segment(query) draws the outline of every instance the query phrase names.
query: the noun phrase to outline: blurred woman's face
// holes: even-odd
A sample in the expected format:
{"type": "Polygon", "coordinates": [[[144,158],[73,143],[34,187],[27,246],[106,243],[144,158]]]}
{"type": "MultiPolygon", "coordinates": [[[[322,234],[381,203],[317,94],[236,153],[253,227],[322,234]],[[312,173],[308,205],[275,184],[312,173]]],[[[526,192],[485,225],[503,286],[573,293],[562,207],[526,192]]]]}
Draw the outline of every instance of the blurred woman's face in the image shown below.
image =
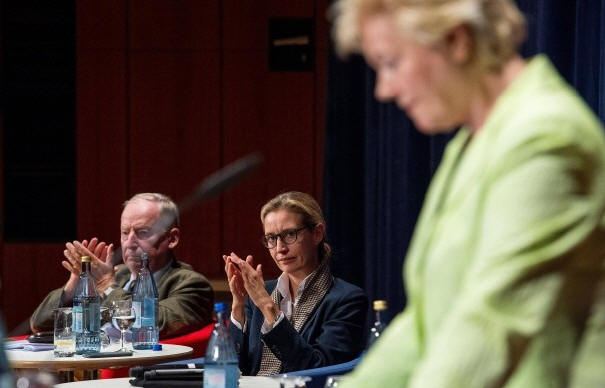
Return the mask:
{"type": "MultiPolygon", "coordinates": [[[[323,230],[321,225],[318,225],[313,228],[306,228],[302,229],[296,233],[296,240],[290,244],[286,244],[280,236],[277,240],[277,243],[275,247],[269,249],[270,254],[281,271],[302,279],[314,271],[317,267],[319,263],[317,249],[319,243],[323,237],[323,230]]],[[[295,233],[294,231],[303,227],[302,215],[282,209],[268,213],[265,217],[263,224],[265,235],[277,235],[289,233],[295,233]]]]}
{"type": "Polygon", "coordinates": [[[361,45],[363,54],[366,60],[374,69],[377,75],[375,90],[376,98],[382,101],[393,101],[408,114],[420,131],[428,134],[448,132],[466,121],[465,105],[468,98],[468,89],[460,66],[456,65],[445,46],[430,47],[422,45],[398,32],[393,18],[387,15],[377,15],[364,18],[361,25],[362,40],[361,45]]]}

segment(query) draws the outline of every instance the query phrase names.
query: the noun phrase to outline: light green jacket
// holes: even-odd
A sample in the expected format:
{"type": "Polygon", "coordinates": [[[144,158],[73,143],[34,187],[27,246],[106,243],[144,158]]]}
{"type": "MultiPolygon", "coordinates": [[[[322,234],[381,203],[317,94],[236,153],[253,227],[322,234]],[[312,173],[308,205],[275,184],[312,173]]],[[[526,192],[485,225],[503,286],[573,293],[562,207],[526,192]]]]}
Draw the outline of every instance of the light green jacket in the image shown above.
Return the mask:
{"type": "Polygon", "coordinates": [[[448,146],[425,200],[406,261],[404,275],[409,304],[393,321],[344,386],[348,388],[445,387],[580,387],[605,387],[605,288],[603,284],[603,265],[605,257],[605,233],[603,221],[605,202],[605,142],[602,127],[589,109],[557,73],[547,57],[537,56],[499,98],[480,132],[471,139],[468,129],[461,129],[448,146]]]}

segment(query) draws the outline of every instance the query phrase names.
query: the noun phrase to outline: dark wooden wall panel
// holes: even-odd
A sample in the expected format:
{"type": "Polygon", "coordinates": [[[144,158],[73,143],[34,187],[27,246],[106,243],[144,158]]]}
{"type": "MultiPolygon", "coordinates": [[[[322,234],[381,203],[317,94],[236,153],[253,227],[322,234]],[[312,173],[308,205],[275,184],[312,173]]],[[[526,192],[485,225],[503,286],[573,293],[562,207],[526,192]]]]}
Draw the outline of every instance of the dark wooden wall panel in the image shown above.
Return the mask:
{"type": "Polygon", "coordinates": [[[126,92],[124,84],[125,73],[124,68],[125,56],[123,52],[112,50],[93,51],[83,50],[78,54],[77,79],[78,83],[77,94],[78,103],[77,116],[77,141],[78,165],[77,169],[78,223],[78,237],[88,239],[94,236],[111,241],[119,234],[119,225],[116,220],[120,213],[120,205],[127,196],[127,188],[128,176],[125,168],[127,160],[126,149],[127,140],[126,92]]]}
{"type": "Polygon", "coordinates": [[[77,94],[77,189],[78,239],[89,239],[95,236],[110,242],[118,242],[114,239],[119,236],[119,225],[116,220],[120,213],[120,207],[128,193],[127,154],[128,117],[127,113],[128,99],[126,84],[127,74],[126,32],[127,10],[126,2],[118,0],[103,2],[86,0],[76,2],[77,32],[77,72],[76,76],[77,94]]]}
{"type": "Polygon", "coordinates": [[[2,288],[4,297],[2,311],[6,321],[7,329],[11,330],[28,319],[31,314],[50,289],[55,288],[66,282],[68,273],[61,265],[63,244],[18,244],[5,242],[3,246],[3,267],[2,288]]]}
{"type": "MultiPolygon", "coordinates": [[[[221,166],[220,125],[220,102],[218,98],[220,92],[219,5],[218,1],[187,1],[130,1],[130,29],[131,33],[130,68],[131,111],[129,159],[131,183],[129,192],[153,191],[166,193],[176,200],[186,195],[203,179],[221,166]]],[[[182,216],[182,235],[177,254],[209,277],[219,277],[217,263],[220,252],[220,202],[216,200],[193,209],[182,216]]]]}
{"type": "Polygon", "coordinates": [[[224,117],[225,157],[229,159],[254,150],[261,150],[266,160],[259,174],[244,187],[236,189],[225,195],[224,213],[224,237],[223,244],[228,251],[232,250],[242,255],[253,254],[259,263],[264,263],[266,276],[276,276],[277,270],[266,250],[260,245],[259,238],[262,232],[258,213],[263,203],[281,191],[298,190],[313,193],[314,189],[314,116],[313,91],[314,77],[313,73],[269,72],[266,65],[267,50],[252,51],[234,49],[224,53],[224,108],[226,113],[224,117]]]}
{"type": "Polygon", "coordinates": [[[203,73],[218,73],[218,58],[198,53],[173,54],[169,53],[136,53],[131,55],[131,92],[132,96],[129,159],[130,165],[131,188],[133,192],[154,189],[171,194],[176,197],[182,195],[190,188],[189,184],[198,180],[219,167],[218,152],[218,103],[213,100],[218,93],[218,84],[215,76],[209,81],[203,80],[203,73]]]}
{"type": "Polygon", "coordinates": [[[184,50],[219,49],[219,3],[215,0],[180,0],[176,1],[156,0],[130,0],[131,37],[131,49],[136,50],[184,50]]]}
{"type": "MultiPolygon", "coordinates": [[[[219,119],[218,100],[218,53],[184,52],[138,53],[131,54],[131,89],[132,97],[129,160],[132,193],[150,191],[166,193],[176,200],[186,195],[205,177],[220,167],[220,148],[218,127],[219,119]]],[[[219,203],[205,206],[203,213],[195,209],[195,214],[183,214],[184,223],[182,254],[195,268],[206,273],[217,267],[208,266],[206,261],[219,256],[219,203]],[[200,235],[193,237],[192,231],[200,235]]]]}
{"type": "Polygon", "coordinates": [[[314,1],[262,1],[224,1],[223,35],[224,41],[223,66],[224,142],[225,161],[231,160],[242,154],[259,149],[264,154],[265,162],[261,170],[240,186],[235,188],[224,196],[223,219],[223,246],[226,253],[234,251],[241,255],[253,254],[257,262],[263,264],[266,277],[274,277],[278,272],[266,249],[261,246],[259,238],[262,233],[259,215],[261,205],[279,192],[289,190],[299,190],[314,193],[316,185],[314,159],[315,136],[314,103],[315,74],[300,72],[268,72],[268,23],[271,18],[290,18],[315,17],[314,1]]]}
{"type": "Polygon", "coordinates": [[[114,50],[118,49],[123,50],[126,48],[126,24],[128,16],[128,2],[121,0],[79,0],[74,3],[76,3],[77,33],[76,32],[78,58],[81,50],[114,50]]]}

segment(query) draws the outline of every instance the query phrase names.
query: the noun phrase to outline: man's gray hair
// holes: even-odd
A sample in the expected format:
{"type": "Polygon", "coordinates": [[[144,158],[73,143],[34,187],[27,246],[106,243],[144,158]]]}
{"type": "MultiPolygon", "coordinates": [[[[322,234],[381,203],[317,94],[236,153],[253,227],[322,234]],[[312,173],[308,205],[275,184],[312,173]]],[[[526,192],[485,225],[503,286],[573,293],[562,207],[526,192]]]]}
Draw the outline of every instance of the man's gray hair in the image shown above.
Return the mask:
{"type": "Polygon", "coordinates": [[[145,200],[158,203],[160,206],[160,212],[161,216],[164,221],[163,223],[166,227],[170,227],[174,226],[179,227],[180,223],[180,219],[178,207],[172,199],[166,195],[159,193],[138,193],[123,203],[123,207],[126,207],[131,202],[139,200],[145,200]]]}

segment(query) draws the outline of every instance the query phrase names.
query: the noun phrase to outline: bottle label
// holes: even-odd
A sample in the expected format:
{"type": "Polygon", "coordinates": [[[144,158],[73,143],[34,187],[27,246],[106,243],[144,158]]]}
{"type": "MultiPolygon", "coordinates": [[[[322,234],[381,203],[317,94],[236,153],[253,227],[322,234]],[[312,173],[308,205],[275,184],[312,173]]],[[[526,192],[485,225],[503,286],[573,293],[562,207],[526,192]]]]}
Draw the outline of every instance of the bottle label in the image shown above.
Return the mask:
{"type": "Polygon", "coordinates": [[[89,332],[95,332],[99,331],[100,327],[100,304],[97,302],[91,302],[88,307],[88,311],[89,319],[87,323],[89,332]]]}
{"type": "Polygon", "coordinates": [[[148,298],[144,298],[144,304],[143,308],[144,312],[141,318],[141,327],[155,327],[155,298],[148,298]]]}
{"type": "Polygon", "coordinates": [[[79,306],[73,306],[72,310],[73,328],[73,332],[78,333],[84,332],[83,331],[83,315],[82,306],[78,305],[79,306]]]}
{"type": "Polygon", "coordinates": [[[210,368],[205,368],[204,373],[204,387],[215,388],[221,388],[225,387],[226,379],[226,371],[221,368],[212,367],[210,368]]]}
{"type": "Polygon", "coordinates": [[[139,301],[133,301],[132,303],[132,307],[134,311],[135,315],[135,322],[132,327],[135,328],[140,328],[141,326],[141,302],[139,301]]]}

